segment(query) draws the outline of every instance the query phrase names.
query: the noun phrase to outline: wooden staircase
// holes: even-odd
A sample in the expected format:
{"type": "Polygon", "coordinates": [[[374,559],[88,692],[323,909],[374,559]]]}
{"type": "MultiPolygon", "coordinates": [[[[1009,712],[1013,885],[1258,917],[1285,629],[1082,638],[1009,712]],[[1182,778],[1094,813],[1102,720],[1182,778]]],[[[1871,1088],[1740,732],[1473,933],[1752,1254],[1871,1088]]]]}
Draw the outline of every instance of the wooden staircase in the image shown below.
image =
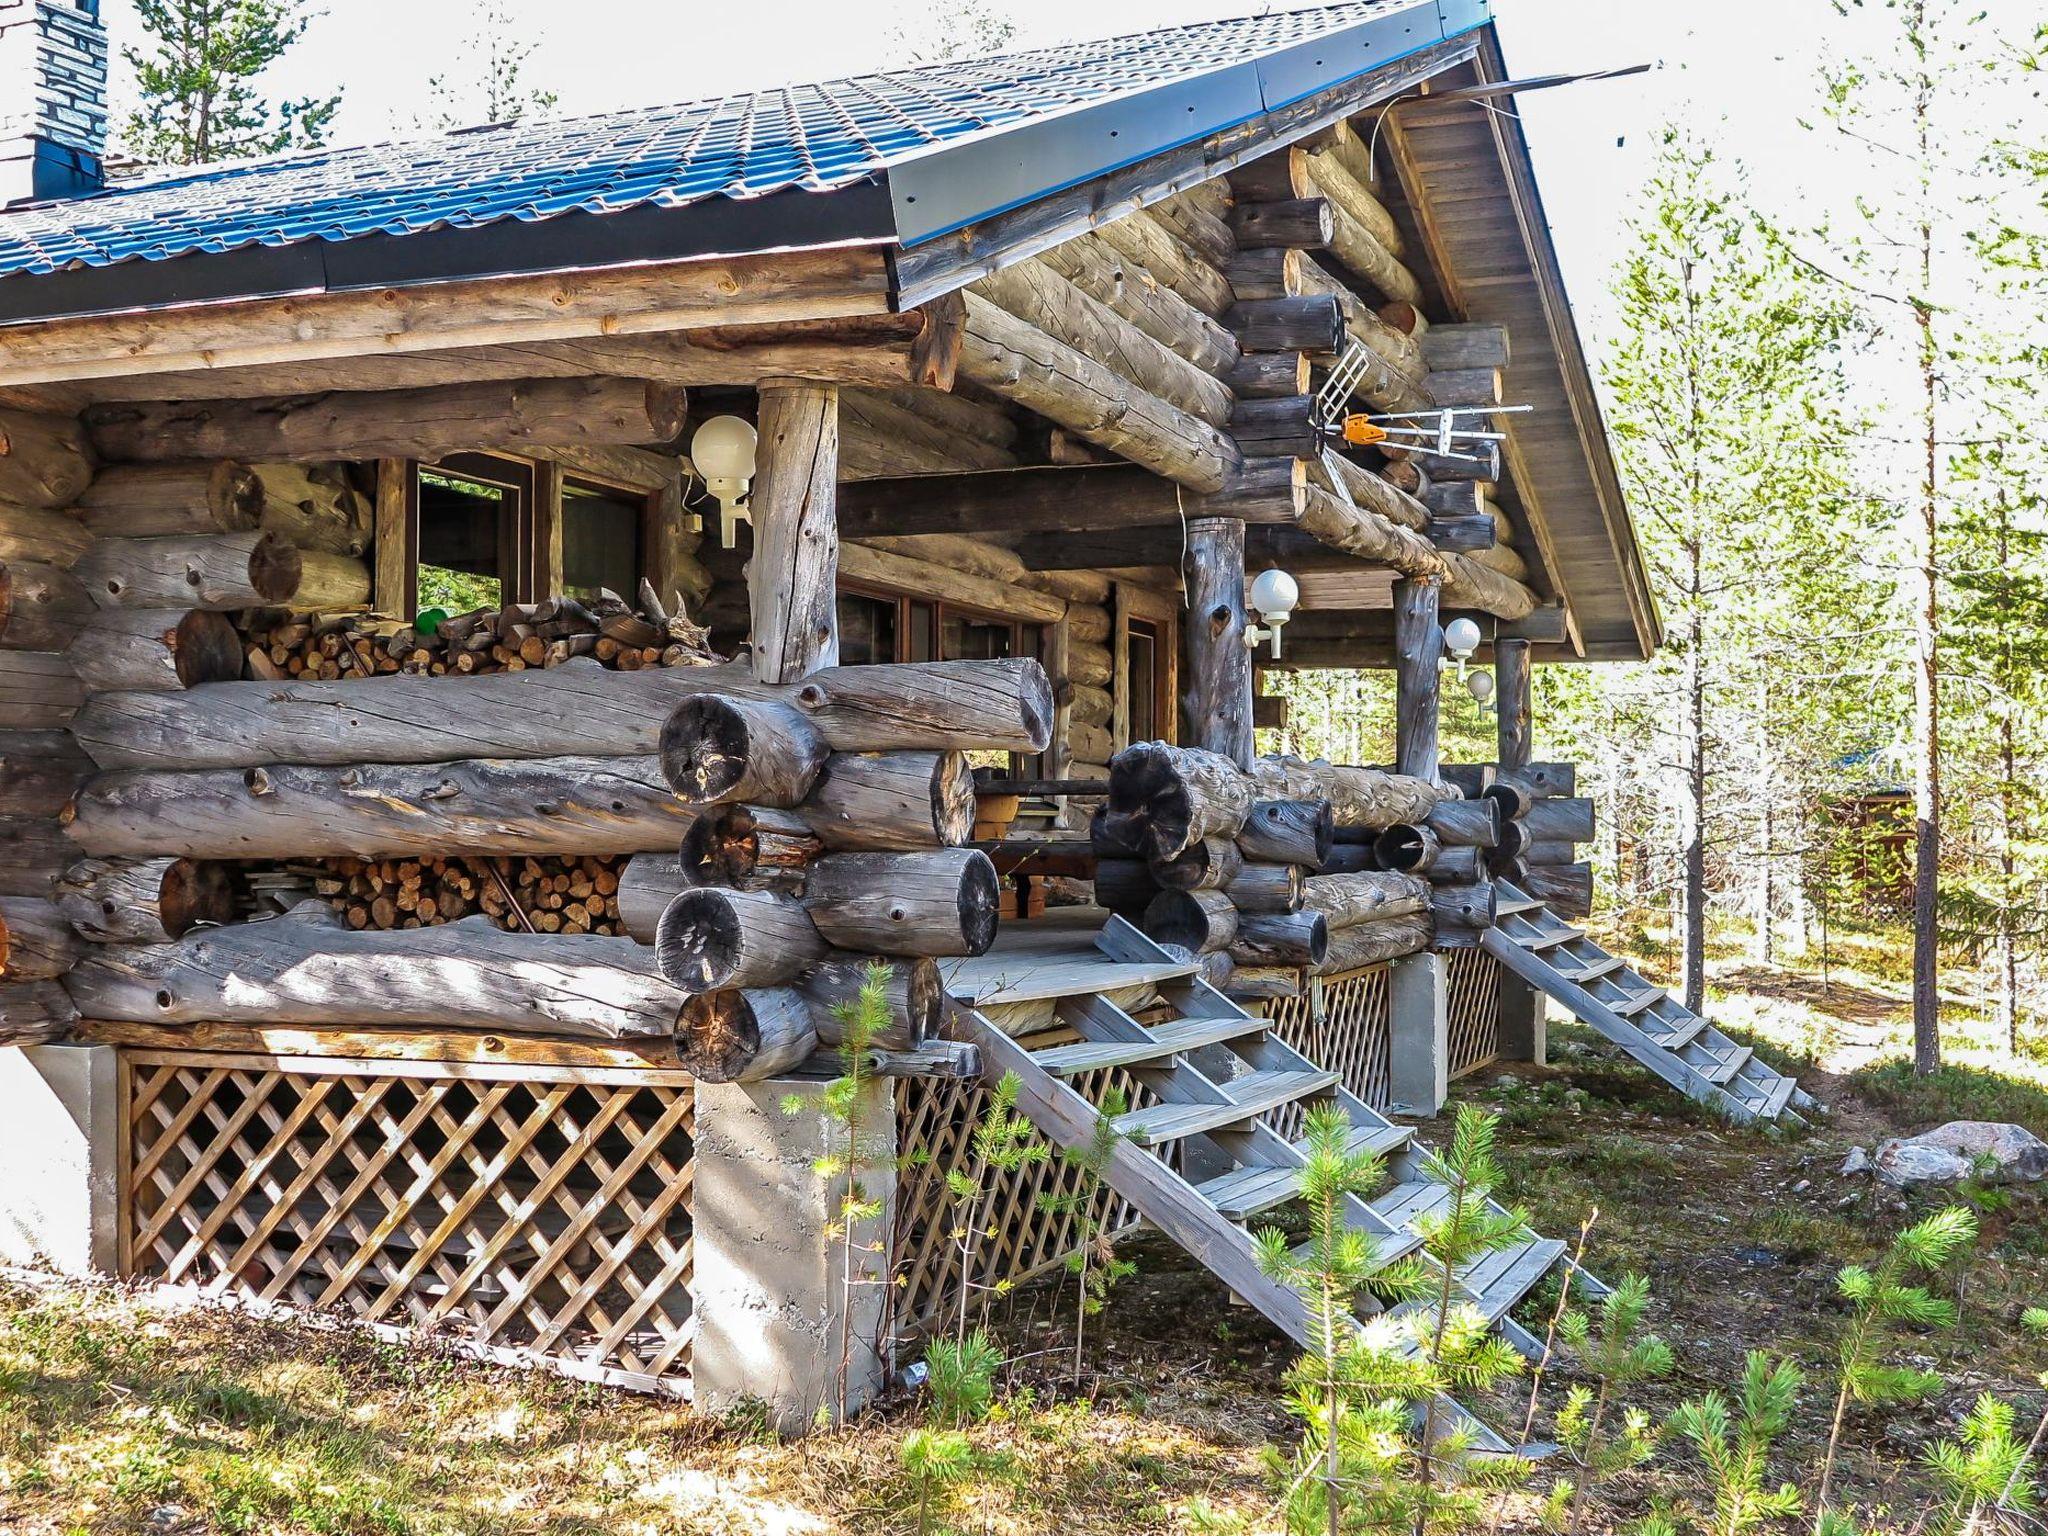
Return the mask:
{"type": "Polygon", "coordinates": [[[1713,1107],[1735,1122],[1768,1121],[1797,1126],[1806,1122],[1797,1111],[1814,1109],[1815,1101],[1783,1074],[1644,978],[1533,897],[1504,882],[1497,882],[1497,922],[1483,934],[1482,946],[1513,973],[1538,988],[1679,1091],[1713,1107]]]}
{"type": "MultiPolygon", "coordinates": [[[[1075,1079],[1111,1066],[1129,1074],[1142,1098],[1118,1123],[1129,1136],[1112,1155],[1103,1179],[1140,1214],[1200,1261],[1238,1296],[1299,1342],[1308,1339],[1309,1316],[1297,1293],[1267,1278],[1257,1264],[1252,1231],[1298,1194],[1302,1106],[1323,1100],[1340,1106],[1354,1128],[1353,1147],[1375,1151],[1387,1161],[1388,1182],[1370,1198],[1349,1201],[1348,1222],[1377,1239],[1380,1263],[1389,1263],[1420,1248],[1419,1221],[1449,1201],[1450,1191],[1427,1177],[1410,1129],[1393,1124],[1342,1087],[1339,1074],[1323,1069],[1273,1035],[1266,1021],[1244,1010],[1122,919],[1114,917],[1096,938],[1092,963],[1054,962],[1008,974],[954,975],[955,1033],[979,1046],[987,1081],[1014,1072],[1021,1085],[1018,1107],[1050,1141],[1064,1149],[1088,1146],[1093,1136],[1099,1105],[1076,1089],[1075,1079]],[[1164,1004],[1171,1018],[1142,1023],[1164,1004]]],[[[1564,1243],[1527,1232],[1525,1241],[1479,1261],[1457,1277],[1457,1298],[1477,1308],[1523,1353],[1534,1359],[1541,1347],[1508,1313],[1553,1267],[1570,1262],[1564,1243]]],[[[1457,1404],[1439,1404],[1439,1419],[1466,1427],[1480,1449],[1498,1454],[1517,1450],[1457,1404]]],[[[1583,1274],[1577,1284],[1596,1296],[1605,1289],[1583,1274]]]]}

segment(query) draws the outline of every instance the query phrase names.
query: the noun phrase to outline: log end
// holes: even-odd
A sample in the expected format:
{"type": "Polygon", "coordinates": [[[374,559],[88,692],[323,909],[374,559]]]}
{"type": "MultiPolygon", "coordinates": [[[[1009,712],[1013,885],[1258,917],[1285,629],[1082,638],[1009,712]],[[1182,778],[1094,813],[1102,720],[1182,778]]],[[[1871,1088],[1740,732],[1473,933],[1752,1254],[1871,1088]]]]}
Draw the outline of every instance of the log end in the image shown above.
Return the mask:
{"type": "Polygon", "coordinates": [[[188,688],[204,683],[239,680],[244,660],[240,638],[232,622],[220,613],[195,609],[184,614],[166,637],[172,656],[179,685],[188,688]]]}
{"type": "Polygon", "coordinates": [[[735,975],[744,936],[739,916],[724,891],[704,889],[681,892],[663,912],[657,927],[654,947],[658,969],[671,984],[691,994],[711,993],[727,985],[735,975]]]}

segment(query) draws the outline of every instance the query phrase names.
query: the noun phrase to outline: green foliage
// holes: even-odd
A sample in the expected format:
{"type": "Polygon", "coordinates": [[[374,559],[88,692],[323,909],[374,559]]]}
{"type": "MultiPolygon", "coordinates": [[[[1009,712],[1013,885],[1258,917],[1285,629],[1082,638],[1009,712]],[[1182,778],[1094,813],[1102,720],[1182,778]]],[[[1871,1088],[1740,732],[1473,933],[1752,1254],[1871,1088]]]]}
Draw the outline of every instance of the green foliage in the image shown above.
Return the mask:
{"type": "Polygon", "coordinates": [[[1712,1536],[1737,1536],[1798,1513],[1804,1503],[1798,1487],[1788,1482],[1769,1485],[1768,1463],[1774,1443],[1789,1422],[1803,1377],[1791,1361],[1774,1361],[1763,1351],[1752,1351],[1746,1356],[1745,1370],[1734,1407],[1719,1390],[1685,1402],[1670,1417],[1671,1430],[1690,1443],[1704,1468],[1712,1510],[1700,1527],[1712,1536]]]}
{"type": "Polygon", "coordinates": [[[541,48],[541,42],[515,34],[515,16],[504,0],[472,0],[465,29],[471,45],[461,60],[460,74],[440,73],[430,77],[427,86],[432,109],[422,119],[423,124],[445,130],[475,124],[503,124],[549,113],[559,101],[556,93],[526,84],[525,66],[541,48]]]}
{"type": "Polygon", "coordinates": [[[1984,1511],[1995,1507],[2008,1514],[2027,1515],[2035,1509],[2035,1490],[2025,1472],[2030,1448],[2016,1438],[2013,1407],[1988,1393],[1981,1395],[1961,1425],[1956,1438],[1939,1442],[1927,1450],[1926,1459],[1945,1500],[1933,1511],[1924,1528],[1933,1536],[1957,1536],[1982,1530],[1984,1511]]]}
{"type": "Polygon", "coordinates": [[[1004,1362],[1001,1351],[986,1329],[977,1328],[960,1340],[937,1339],[929,1346],[926,1361],[931,1402],[930,1419],[935,1425],[957,1429],[986,1419],[993,1401],[995,1375],[1004,1362]]]}
{"type": "Polygon", "coordinates": [[[1005,1073],[992,1090],[971,1140],[971,1169],[947,1171],[944,1181],[960,1212],[959,1220],[951,1234],[960,1255],[959,1303],[956,1321],[956,1339],[965,1339],[970,1305],[977,1295],[982,1298],[984,1315],[989,1298],[1009,1293],[1012,1282],[1006,1275],[984,1283],[979,1270],[979,1244],[983,1238],[995,1236],[989,1208],[996,1175],[1016,1174],[1028,1166],[1048,1160],[1052,1150],[1038,1138],[1029,1120],[1015,1110],[1022,1083],[1014,1072],[1005,1073]]]}
{"type": "Polygon", "coordinates": [[[314,16],[305,0],[135,0],[136,17],[149,41],[148,49],[127,47],[123,54],[135,72],[140,105],[124,125],[124,143],[131,152],[150,163],[187,165],[275,153],[323,144],[342,95],[271,103],[259,89],[258,79],[302,37],[314,16]]]}
{"type": "Polygon", "coordinates": [[[1575,1477],[1558,1480],[1545,1507],[1546,1521],[1554,1531],[1575,1527],[1585,1493],[1605,1480],[1646,1463],[1656,1451],[1657,1435],[1647,1410],[1615,1402],[1618,1391],[1671,1373],[1673,1354],[1661,1338],[1643,1331],[1651,1293],[1646,1276],[1628,1275],[1600,1299],[1596,1318],[1579,1309],[1567,1309],[1559,1320],[1559,1334],[1578,1356],[1581,1368],[1596,1379],[1597,1390],[1574,1384],[1556,1417],[1555,1435],[1577,1464],[1575,1477]],[[1621,1419],[1618,1431],[1609,1428],[1609,1413],[1619,1405],[1621,1419]]]}
{"type": "Polygon", "coordinates": [[[1086,1319],[1103,1311],[1112,1287],[1136,1272],[1136,1264],[1120,1257],[1112,1236],[1103,1230],[1099,1197],[1105,1171],[1118,1146],[1131,1139],[1116,1124],[1129,1108],[1127,1096],[1117,1088],[1105,1089],[1088,1144],[1067,1150],[1063,1158],[1078,1174],[1074,1189],[1064,1194],[1043,1193],[1038,1203],[1047,1214],[1069,1220],[1076,1235],[1076,1247],[1064,1263],[1067,1271],[1077,1279],[1077,1291],[1072,1371],[1076,1387],[1081,1379],[1086,1319]]]}
{"type": "Polygon", "coordinates": [[[909,1432],[898,1451],[901,1462],[917,1490],[916,1531],[922,1536],[934,1529],[931,1520],[935,1504],[942,1505],[952,1489],[972,1474],[976,1463],[972,1447],[966,1436],[957,1432],[920,1429],[909,1432]]]}

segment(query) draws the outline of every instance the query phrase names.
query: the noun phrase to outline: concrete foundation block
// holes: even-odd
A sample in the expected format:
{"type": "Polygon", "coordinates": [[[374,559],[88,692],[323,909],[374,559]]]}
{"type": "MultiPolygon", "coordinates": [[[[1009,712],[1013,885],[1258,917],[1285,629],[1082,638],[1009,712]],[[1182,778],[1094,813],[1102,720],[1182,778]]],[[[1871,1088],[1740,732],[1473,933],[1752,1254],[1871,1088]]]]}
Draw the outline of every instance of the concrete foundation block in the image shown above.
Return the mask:
{"type": "Polygon", "coordinates": [[[41,1266],[76,1275],[113,1275],[119,1270],[119,1107],[116,1052],[107,1047],[52,1045],[0,1050],[0,1262],[41,1266]]]}
{"type": "Polygon", "coordinates": [[[817,1108],[818,1083],[698,1084],[693,1199],[693,1306],[697,1327],[691,1366],[694,1402],[712,1414],[758,1400],[782,1433],[802,1433],[815,1425],[822,1410],[837,1417],[843,1341],[851,1340],[846,1364],[848,1412],[856,1412],[883,1387],[890,1370],[888,1252],[894,1217],[897,1155],[892,1084],[881,1080],[866,1087],[859,1109],[865,1144],[859,1178],[866,1197],[881,1204],[880,1215],[855,1226],[850,1262],[839,1228],[847,1181],[819,1173],[817,1161],[844,1151],[845,1129],[817,1108]],[[794,1115],[782,1103],[793,1091],[811,1099],[794,1115]]]}
{"type": "Polygon", "coordinates": [[[1497,982],[1497,1056],[1502,1062],[1526,1062],[1540,1066],[1547,1065],[1547,1043],[1548,997],[1529,983],[1504,971],[1497,982]]]}
{"type": "Polygon", "coordinates": [[[1412,1117],[1433,1117],[1447,1100],[1449,1076],[1448,987],[1444,957],[1438,953],[1426,951],[1393,959],[1389,967],[1390,1007],[1390,1111],[1412,1117]]]}

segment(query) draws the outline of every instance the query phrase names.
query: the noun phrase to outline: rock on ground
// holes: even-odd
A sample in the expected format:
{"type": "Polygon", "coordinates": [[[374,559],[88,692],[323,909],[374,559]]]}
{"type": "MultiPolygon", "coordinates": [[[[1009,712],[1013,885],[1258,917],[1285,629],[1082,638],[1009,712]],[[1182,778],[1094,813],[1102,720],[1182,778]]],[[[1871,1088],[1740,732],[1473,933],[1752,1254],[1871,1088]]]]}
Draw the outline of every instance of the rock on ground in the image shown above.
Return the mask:
{"type": "Polygon", "coordinates": [[[1994,1181],[2036,1181],[2048,1174],[2048,1144],[2023,1127],[2011,1123],[1955,1121],[1913,1137],[1888,1140],[1879,1147],[1871,1165],[1883,1181],[1901,1187],[1927,1183],[1955,1183],[1975,1176],[1994,1181]]]}

